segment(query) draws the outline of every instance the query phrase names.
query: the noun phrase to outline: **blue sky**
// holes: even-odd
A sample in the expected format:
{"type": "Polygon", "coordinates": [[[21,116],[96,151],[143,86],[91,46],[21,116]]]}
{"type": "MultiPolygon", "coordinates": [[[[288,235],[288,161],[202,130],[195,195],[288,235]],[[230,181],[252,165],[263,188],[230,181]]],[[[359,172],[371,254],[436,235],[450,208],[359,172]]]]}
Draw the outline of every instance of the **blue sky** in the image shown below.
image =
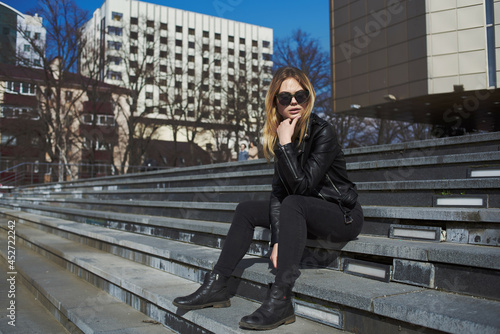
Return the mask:
{"type": "MultiPolygon", "coordinates": [[[[329,0],[294,1],[278,0],[150,0],[149,2],[167,6],[243,22],[273,28],[275,38],[289,37],[293,31],[299,28],[309,33],[320,42],[325,51],[329,53],[329,0]]],[[[0,0],[10,6],[24,13],[36,6],[37,0],[0,0]]],[[[91,13],[102,4],[105,0],[75,0],[78,5],[91,13]]]]}

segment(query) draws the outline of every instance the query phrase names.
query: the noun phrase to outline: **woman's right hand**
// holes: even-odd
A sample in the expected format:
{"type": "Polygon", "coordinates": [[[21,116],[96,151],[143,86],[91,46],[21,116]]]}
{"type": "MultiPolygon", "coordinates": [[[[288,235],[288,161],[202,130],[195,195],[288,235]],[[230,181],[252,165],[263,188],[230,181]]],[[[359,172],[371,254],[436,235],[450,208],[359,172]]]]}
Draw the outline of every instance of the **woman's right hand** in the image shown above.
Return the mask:
{"type": "Polygon", "coordinates": [[[282,121],[279,125],[277,129],[277,133],[280,145],[285,145],[291,142],[295,129],[297,122],[300,118],[300,114],[298,116],[292,119],[288,118],[282,121]]]}
{"type": "Polygon", "coordinates": [[[272,252],[270,256],[270,259],[275,269],[276,268],[277,268],[278,249],[278,243],[274,244],[272,252]]]}

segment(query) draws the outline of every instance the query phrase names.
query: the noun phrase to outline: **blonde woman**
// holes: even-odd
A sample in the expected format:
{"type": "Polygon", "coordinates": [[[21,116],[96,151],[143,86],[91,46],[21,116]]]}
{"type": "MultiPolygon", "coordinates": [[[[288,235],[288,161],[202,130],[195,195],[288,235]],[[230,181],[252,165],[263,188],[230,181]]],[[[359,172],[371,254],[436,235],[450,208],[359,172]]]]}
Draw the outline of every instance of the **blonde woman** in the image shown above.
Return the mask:
{"type": "Polygon", "coordinates": [[[267,119],[264,131],[264,155],[269,160],[274,159],[274,174],[270,200],[242,202],[238,205],[229,231],[218,260],[213,270],[206,275],[203,285],[193,294],[175,299],[173,304],[182,309],[195,309],[207,307],[230,307],[230,298],[227,288],[227,282],[238,263],[246,253],[252,241],[255,226],[271,228],[271,251],[270,260],[276,271],[276,277],[266,300],[255,312],[242,318],[239,324],[244,329],[268,330],[296,321],[291,297],[294,284],[300,274],[299,267],[308,235],[337,242],[353,240],[360,233],[363,223],[363,212],[358,202],[354,184],[347,177],[345,159],[334,132],[330,125],[312,112],[315,99],[315,92],[310,82],[303,72],[296,68],[286,67],[278,70],[271,82],[266,98],[267,119]]]}

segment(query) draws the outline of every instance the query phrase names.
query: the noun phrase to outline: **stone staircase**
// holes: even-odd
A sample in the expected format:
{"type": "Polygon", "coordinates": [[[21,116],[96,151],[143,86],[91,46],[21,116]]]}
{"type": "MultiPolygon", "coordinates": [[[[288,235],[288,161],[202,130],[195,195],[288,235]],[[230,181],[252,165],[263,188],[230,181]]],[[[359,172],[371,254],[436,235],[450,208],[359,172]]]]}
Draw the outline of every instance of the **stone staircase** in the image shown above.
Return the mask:
{"type": "MultiPolygon", "coordinates": [[[[15,278],[18,290],[29,291],[38,301],[29,300],[35,309],[40,303],[54,316],[43,321],[44,326],[63,326],[68,332],[101,333],[154,333],[158,332],[201,333],[245,333],[238,326],[239,319],[257,308],[274,276],[268,258],[270,232],[266,229],[257,229],[251,247],[230,281],[232,308],[208,309],[185,312],[171,305],[173,298],[193,292],[216,262],[235,208],[240,201],[269,198],[272,166],[261,160],[176,169],[20,188],[0,198],[0,248],[2,271],[15,278]],[[14,233],[16,242],[14,263],[8,247],[14,233]]],[[[357,184],[366,221],[360,238],[347,243],[333,243],[310,239],[302,261],[304,269],[294,289],[297,322],[271,331],[277,333],[500,333],[500,146],[500,132],[477,135],[345,150],[349,174],[357,184]]],[[[19,299],[18,329],[31,314],[25,314],[19,299]]],[[[12,332],[7,318],[0,321],[0,331],[12,332]]],[[[1,308],[6,310],[9,300],[2,297],[1,308]]],[[[4,297],[10,287],[0,285],[4,297]]]]}

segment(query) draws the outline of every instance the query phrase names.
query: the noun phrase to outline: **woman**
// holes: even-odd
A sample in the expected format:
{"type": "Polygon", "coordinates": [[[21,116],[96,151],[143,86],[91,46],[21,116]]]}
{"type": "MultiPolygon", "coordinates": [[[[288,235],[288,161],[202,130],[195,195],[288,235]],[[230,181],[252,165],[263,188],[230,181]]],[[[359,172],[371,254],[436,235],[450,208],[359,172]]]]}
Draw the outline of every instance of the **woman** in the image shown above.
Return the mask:
{"type": "Polygon", "coordinates": [[[212,272],[206,275],[203,285],[194,294],[174,299],[174,305],[184,309],[196,309],[206,307],[230,307],[227,281],[238,263],[245,254],[251,242],[255,225],[271,228],[271,261],[276,270],[275,281],[266,300],[253,314],[243,317],[239,323],[241,328],[266,330],[294,322],[295,318],[291,297],[294,284],[300,274],[299,266],[308,234],[336,242],[353,240],[360,233],[363,222],[363,215],[353,183],[347,178],[345,158],[331,126],[312,112],[315,99],[315,92],[310,82],[303,72],[295,68],[287,67],[278,70],[272,80],[266,98],[267,119],[264,131],[264,152],[267,159],[274,158],[274,173],[270,201],[252,201],[240,203],[237,208],[220,256],[212,272]]]}
{"type": "Polygon", "coordinates": [[[248,160],[254,160],[258,159],[258,149],[255,142],[251,140],[250,145],[248,152],[248,160]]]}

